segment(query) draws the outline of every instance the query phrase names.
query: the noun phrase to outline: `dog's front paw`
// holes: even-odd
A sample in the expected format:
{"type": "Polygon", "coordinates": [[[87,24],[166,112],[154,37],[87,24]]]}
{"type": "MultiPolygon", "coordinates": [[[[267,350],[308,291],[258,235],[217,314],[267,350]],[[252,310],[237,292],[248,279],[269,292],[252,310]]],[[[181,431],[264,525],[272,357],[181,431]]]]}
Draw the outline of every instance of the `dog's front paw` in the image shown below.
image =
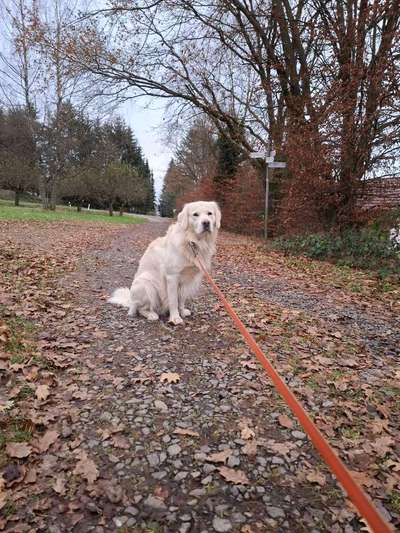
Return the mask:
{"type": "Polygon", "coordinates": [[[183,324],[183,319],[178,315],[174,315],[169,317],[169,323],[171,323],[175,325],[178,325],[183,324]]]}
{"type": "Polygon", "coordinates": [[[189,309],[185,308],[182,308],[180,312],[183,317],[187,317],[191,316],[191,311],[189,309]]]}

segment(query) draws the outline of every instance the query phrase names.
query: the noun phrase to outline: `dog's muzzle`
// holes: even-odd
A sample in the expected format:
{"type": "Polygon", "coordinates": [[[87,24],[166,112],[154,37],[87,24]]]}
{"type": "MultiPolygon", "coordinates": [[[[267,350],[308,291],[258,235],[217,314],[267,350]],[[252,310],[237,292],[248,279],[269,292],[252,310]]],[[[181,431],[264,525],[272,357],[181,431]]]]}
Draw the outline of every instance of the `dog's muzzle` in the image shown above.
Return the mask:
{"type": "Polygon", "coordinates": [[[202,224],[203,232],[210,231],[210,222],[208,221],[203,221],[202,224]]]}

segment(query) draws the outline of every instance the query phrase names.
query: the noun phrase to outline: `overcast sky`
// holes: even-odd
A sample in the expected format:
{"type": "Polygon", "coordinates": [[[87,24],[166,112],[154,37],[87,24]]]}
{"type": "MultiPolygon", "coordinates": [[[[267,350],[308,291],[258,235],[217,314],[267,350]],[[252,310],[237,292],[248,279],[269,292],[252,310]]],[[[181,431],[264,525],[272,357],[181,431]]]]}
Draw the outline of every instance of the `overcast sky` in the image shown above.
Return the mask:
{"type": "Polygon", "coordinates": [[[153,101],[149,107],[146,107],[146,101],[143,99],[136,99],[125,102],[120,108],[119,112],[132,129],[154,174],[156,193],[158,198],[161,191],[163,178],[167,169],[172,153],[171,149],[162,142],[161,128],[163,120],[163,102],[153,101]]]}

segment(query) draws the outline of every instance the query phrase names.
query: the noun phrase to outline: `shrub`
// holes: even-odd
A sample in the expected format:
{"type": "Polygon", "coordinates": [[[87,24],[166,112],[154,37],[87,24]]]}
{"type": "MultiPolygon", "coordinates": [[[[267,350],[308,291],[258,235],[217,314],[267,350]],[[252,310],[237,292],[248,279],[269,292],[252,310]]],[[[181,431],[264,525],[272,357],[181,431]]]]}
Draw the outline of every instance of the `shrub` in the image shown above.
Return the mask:
{"type": "Polygon", "coordinates": [[[378,220],[368,226],[357,229],[348,229],[338,233],[320,233],[297,236],[290,238],[278,238],[273,243],[273,247],[283,251],[288,254],[303,255],[315,259],[324,259],[353,267],[377,271],[380,276],[384,277],[388,275],[400,276],[400,253],[391,245],[387,225],[378,220]]]}

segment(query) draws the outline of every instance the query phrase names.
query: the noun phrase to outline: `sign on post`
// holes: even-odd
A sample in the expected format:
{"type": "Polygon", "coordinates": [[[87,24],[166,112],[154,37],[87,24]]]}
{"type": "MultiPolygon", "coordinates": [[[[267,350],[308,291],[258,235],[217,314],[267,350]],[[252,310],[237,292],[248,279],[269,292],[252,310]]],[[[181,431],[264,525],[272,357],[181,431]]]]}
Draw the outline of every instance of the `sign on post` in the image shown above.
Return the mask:
{"type": "Polygon", "coordinates": [[[251,152],[249,155],[250,158],[265,158],[267,154],[266,151],[261,151],[259,152],[251,152]]]}
{"type": "Polygon", "coordinates": [[[269,165],[270,168],[284,168],[286,167],[286,163],[284,162],[276,162],[272,161],[269,165]]]}
{"type": "Polygon", "coordinates": [[[267,151],[251,152],[249,155],[250,158],[259,159],[264,159],[266,166],[266,173],[265,196],[265,206],[264,229],[264,237],[267,241],[268,219],[268,213],[269,191],[269,168],[286,168],[286,162],[275,162],[274,159],[276,154],[276,150],[271,150],[268,155],[267,151]]]}

